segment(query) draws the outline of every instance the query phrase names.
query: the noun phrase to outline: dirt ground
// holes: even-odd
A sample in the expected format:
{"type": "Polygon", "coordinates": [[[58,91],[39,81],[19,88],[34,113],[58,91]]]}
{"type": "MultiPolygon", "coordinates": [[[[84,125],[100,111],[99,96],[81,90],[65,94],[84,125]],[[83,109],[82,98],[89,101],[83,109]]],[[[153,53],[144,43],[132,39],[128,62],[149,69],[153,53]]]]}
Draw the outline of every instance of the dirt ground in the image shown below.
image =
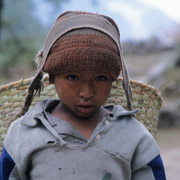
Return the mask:
{"type": "Polygon", "coordinates": [[[171,128],[167,129],[159,129],[156,136],[156,140],[160,148],[162,158],[164,163],[167,179],[168,180],[180,180],[180,129],[176,128],[171,128]]]}

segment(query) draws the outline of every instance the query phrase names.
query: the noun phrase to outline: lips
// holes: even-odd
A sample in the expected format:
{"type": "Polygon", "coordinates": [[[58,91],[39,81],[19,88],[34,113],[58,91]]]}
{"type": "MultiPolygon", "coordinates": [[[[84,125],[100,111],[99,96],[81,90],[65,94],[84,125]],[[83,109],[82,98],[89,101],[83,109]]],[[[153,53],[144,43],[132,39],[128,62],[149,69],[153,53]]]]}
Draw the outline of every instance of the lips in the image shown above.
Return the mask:
{"type": "Polygon", "coordinates": [[[82,113],[88,114],[89,113],[93,111],[95,106],[91,105],[77,105],[76,107],[78,110],[79,111],[82,113]]]}

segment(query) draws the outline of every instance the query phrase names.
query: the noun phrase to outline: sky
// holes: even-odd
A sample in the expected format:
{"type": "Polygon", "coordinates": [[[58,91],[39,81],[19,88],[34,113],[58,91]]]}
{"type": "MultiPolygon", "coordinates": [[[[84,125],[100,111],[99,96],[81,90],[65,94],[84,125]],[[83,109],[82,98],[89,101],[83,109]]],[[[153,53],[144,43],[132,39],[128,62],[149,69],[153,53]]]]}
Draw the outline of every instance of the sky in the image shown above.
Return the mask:
{"type": "MultiPolygon", "coordinates": [[[[111,11],[115,10],[118,11],[118,7],[120,11],[125,1],[126,0],[96,0],[101,7],[100,8],[97,6],[98,7],[93,7],[89,0],[70,0],[69,3],[65,3],[64,8],[65,11],[67,9],[72,10],[76,10],[95,11],[93,10],[101,11],[111,11]],[[102,8],[103,6],[104,10],[102,10],[101,6],[102,8]]],[[[178,23],[180,24],[180,9],[179,11],[180,4],[180,0],[132,0],[134,1],[157,9],[161,11],[174,20],[178,23]]],[[[41,6],[43,5],[39,6],[41,9],[41,11],[48,11],[49,7],[50,8],[47,4],[47,6],[41,6]]],[[[40,0],[39,0],[40,3],[44,1],[40,0]]]]}
{"type": "MultiPolygon", "coordinates": [[[[178,23],[180,23],[180,0],[132,0],[132,1],[146,5],[157,9],[161,11],[174,20],[178,23]]],[[[125,4],[124,2],[128,0],[96,0],[99,1],[99,5],[104,7],[105,8],[104,11],[109,11],[116,10],[117,12],[122,9],[121,7],[125,4]]],[[[99,7],[95,8],[93,8],[89,0],[72,0],[66,6],[67,10],[69,6],[69,9],[97,9],[98,11],[99,7]],[[77,2],[81,2],[82,3],[77,3],[77,2]],[[85,6],[83,5],[86,4],[85,6]]],[[[102,10],[101,7],[100,10],[102,10]]],[[[131,2],[130,0],[129,2],[131,2]]]]}
{"type": "Polygon", "coordinates": [[[137,2],[142,3],[144,4],[160,10],[161,11],[174,20],[178,23],[180,24],[180,0],[136,0],[137,2]]]}
{"type": "MultiPolygon", "coordinates": [[[[123,35],[124,34],[123,38],[128,38],[128,33],[130,38],[137,36],[137,38],[148,38],[150,35],[150,31],[146,25],[144,25],[144,23],[143,19],[147,10],[147,7],[150,7],[160,11],[168,17],[172,19],[172,20],[180,25],[180,9],[179,11],[180,4],[180,0],[94,0],[97,4],[98,5],[93,5],[92,2],[93,0],[73,0],[69,0],[69,2],[65,2],[62,6],[61,8],[61,12],[58,12],[55,18],[62,12],[64,11],[71,10],[81,10],[91,12],[96,12],[98,13],[107,15],[113,18],[120,28],[120,32],[122,28],[123,35]],[[121,22],[123,21],[127,21],[131,27],[124,27],[125,23],[121,22]],[[126,28],[130,29],[134,29],[130,32],[126,32],[126,28]],[[122,18],[123,15],[123,20],[122,18]],[[120,26],[122,25],[123,27],[120,26]]],[[[45,6],[38,6],[41,8],[39,12],[46,12],[51,11],[51,7],[43,5],[45,6]]],[[[43,22],[46,23],[49,21],[48,13],[45,14],[41,13],[41,16],[44,15],[43,22]]],[[[53,20],[52,23],[54,22],[53,20]]]]}

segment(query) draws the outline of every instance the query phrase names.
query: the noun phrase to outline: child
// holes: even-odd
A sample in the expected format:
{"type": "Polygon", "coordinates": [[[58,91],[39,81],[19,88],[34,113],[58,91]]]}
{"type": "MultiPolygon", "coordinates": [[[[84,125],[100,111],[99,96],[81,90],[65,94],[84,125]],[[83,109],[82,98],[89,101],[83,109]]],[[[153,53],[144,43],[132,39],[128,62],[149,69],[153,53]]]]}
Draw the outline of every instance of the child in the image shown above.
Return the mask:
{"type": "Polygon", "coordinates": [[[39,54],[38,69],[29,90],[23,110],[23,116],[11,124],[7,134],[5,140],[0,163],[0,180],[14,179],[55,180],[59,179],[66,180],[106,180],[110,179],[117,180],[166,180],[163,165],[158,147],[154,139],[145,127],[137,120],[133,116],[136,110],[132,110],[131,99],[131,92],[120,44],[120,37],[118,28],[114,21],[109,17],[97,14],[83,12],[71,11],[63,14],[59,16],[46,39],[43,51],[39,54]],[[34,90],[40,91],[41,87],[40,81],[42,77],[42,72],[47,72],[50,77],[50,82],[55,84],[55,87],[60,100],[45,100],[41,101],[25,114],[32,101],[34,90]],[[127,98],[129,112],[125,110],[120,106],[111,105],[102,107],[110,93],[112,82],[117,79],[121,70],[123,75],[123,83],[127,98]]]}

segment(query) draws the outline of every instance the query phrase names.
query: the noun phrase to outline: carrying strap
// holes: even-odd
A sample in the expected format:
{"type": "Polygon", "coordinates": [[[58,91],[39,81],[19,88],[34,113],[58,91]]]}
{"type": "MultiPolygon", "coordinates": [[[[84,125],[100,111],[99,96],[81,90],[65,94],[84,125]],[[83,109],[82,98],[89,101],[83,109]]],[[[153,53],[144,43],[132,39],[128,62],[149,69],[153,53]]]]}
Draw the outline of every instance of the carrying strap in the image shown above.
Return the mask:
{"type": "MultiPolygon", "coordinates": [[[[38,91],[42,88],[39,86],[39,82],[37,82],[41,76],[43,68],[45,64],[47,57],[52,46],[58,38],[68,32],[76,29],[89,28],[97,30],[102,32],[109,36],[116,44],[118,48],[121,62],[122,66],[122,72],[123,80],[122,84],[125,91],[126,96],[127,100],[127,106],[128,110],[132,110],[132,94],[129,81],[128,73],[125,65],[124,58],[120,41],[120,37],[119,33],[115,27],[111,24],[111,22],[104,17],[102,16],[87,14],[77,14],[77,15],[66,18],[54,24],[49,33],[44,44],[42,57],[39,62],[37,70],[35,74],[35,76],[29,88],[28,95],[33,96],[34,92],[34,90],[38,91]]],[[[29,107],[25,107],[26,110],[29,107]]],[[[30,104],[28,103],[24,102],[26,103],[24,104],[30,104]]]]}

